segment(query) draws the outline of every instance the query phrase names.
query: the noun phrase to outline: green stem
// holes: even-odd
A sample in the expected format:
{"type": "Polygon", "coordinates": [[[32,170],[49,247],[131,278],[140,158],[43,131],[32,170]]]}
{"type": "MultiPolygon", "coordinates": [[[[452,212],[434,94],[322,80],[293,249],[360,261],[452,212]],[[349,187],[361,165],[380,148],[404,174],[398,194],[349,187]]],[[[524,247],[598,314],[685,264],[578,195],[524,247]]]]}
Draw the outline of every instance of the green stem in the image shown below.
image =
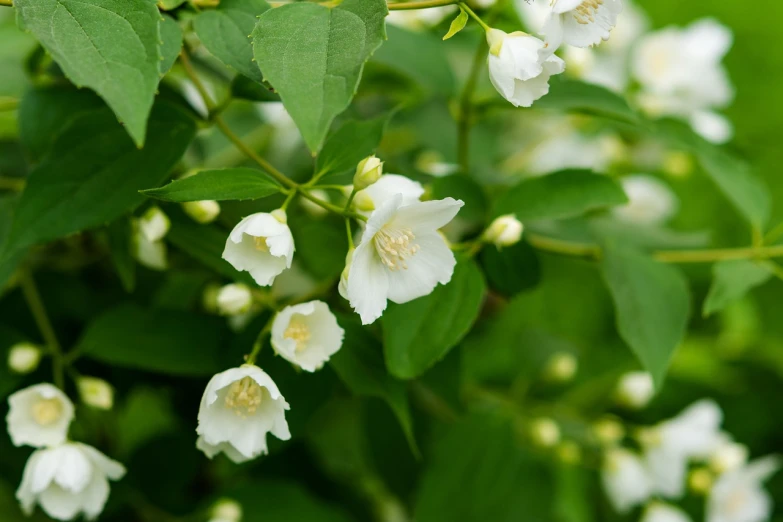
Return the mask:
{"type": "Polygon", "coordinates": [[[297,191],[293,189],[289,191],[288,195],[283,203],[280,208],[284,211],[286,210],[293,199],[297,194],[297,191]]]}
{"type": "Polygon", "coordinates": [[[364,216],[352,211],[345,210],[337,206],[322,200],[314,196],[308,192],[308,188],[303,186],[297,186],[296,189],[302,196],[325,209],[348,218],[351,218],[363,221],[367,221],[367,217],[364,216]]]}
{"type": "Polygon", "coordinates": [[[355,248],[353,240],[353,236],[352,232],[350,219],[346,218],[345,221],[347,237],[349,245],[349,249],[352,250],[355,248]]]}
{"type": "Polygon", "coordinates": [[[64,390],[65,381],[64,378],[64,356],[52,325],[42,301],[33,277],[28,269],[22,269],[20,273],[19,279],[22,292],[29,309],[48,348],[52,355],[53,361],[53,376],[55,385],[64,390]]]}
{"type": "Polygon", "coordinates": [[[350,210],[351,205],[357,193],[357,192],[356,188],[353,188],[351,193],[344,207],[346,211],[350,210]]]}
{"type": "Polygon", "coordinates": [[[473,113],[472,100],[478,81],[478,77],[486,55],[486,43],[484,38],[482,38],[476,50],[470,72],[464,88],[460,98],[458,115],[457,119],[458,133],[458,155],[460,167],[463,174],[468,174],[470,169],[470,135],[473,113]]]}
{"type": "Polygon", "coordinates": [[[456,0],[423,0],[421,1],[398,3],[399,2],[388,3],[388,8],[390,11],[395,10],[407,10],[424,9],[445,6],[452,5],[459,2],[456,0]]]}
{"type": "Polygon", "coordinates": [[[19,99],[11,97],[0,97],[0,112],[12,111],[17,109],[19,105],[19,99]]]}
{"type": "Polygon", "coordinates": [[[4,177],[0,177],[0,190],[6,190],[18,192],[22,191],[24,188],[26,183],[24,179],[18,178],[4,177]]]}
{"type": "Polygon", "coordinates": [[[271,330],[274,319],[276,314],[273,314],[267,323],[258,335],[251,352],[246,359],[246,364],[255,365],[256,359],[262,348],[264,339],[271,330]]]}
{"type": "Polygon", "coordinates": [[[490,31],[491,27],[480,18],[467,4],[463,2],[459,2],[458,5],[468,13],[485,31],[490,31]]]}
{"type": "Polygon", "coordinates": [[[12,2],[12,0],[0,0],[0,6],[9,6],[9,7],[13,5],[12,2]]]}

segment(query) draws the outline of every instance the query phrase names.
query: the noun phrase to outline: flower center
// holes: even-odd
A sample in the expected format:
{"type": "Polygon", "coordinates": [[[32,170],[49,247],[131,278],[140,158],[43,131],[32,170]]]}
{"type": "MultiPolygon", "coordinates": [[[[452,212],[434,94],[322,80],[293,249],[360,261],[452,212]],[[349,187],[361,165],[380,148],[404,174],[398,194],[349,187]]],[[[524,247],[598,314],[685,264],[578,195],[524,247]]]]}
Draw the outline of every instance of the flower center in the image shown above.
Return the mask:
{"type": "Polygon", "coordinates": [[[61,416],[63,408],[61,401],[55,398],[50,399],[42,399],[36,402],[32,407],[32,415],[35,421],[41,426],[48,426],[56,422],[61,416]]]}
{"type": "Polygon", "coordinates": [[[301,352],[306,348],[307,344],[311,337],[311,333],[302,314],[296,314],[291,317],[290,322],[283,335],[284,339],[293,339],[296,343],[295,352],[301,352]]]}
{"type": "Polygon", "coordinates": [[[409,228],[393,230],[382,228],[373,238],[375,248],[384,265],[391,270],[404,269],[408,268],[406,261],[418,252],[419,246],[412,242],[415,240],[415,236],[409,228]]]}
{"type": "Polygon", "coordinates": [[[266,242],[266,238],[262,236],[260,237],[254,237],[254,239],[255,249],[262,252],[269,252],[269,248],[266,242]]]}
{"type": "Polygon", "coordinates": [[[573,15],[577,22],[584,25],[595,22],[595,14],[598,8],[603,4],[603,0],[586,0],[574,9],[573,15]]]}
{"type": "Polygon", "coordinates": [[[232,383],[225,398],[225,406],[230,409],[234,410],[237,416],[244,418],[255,413],[262,401],[263,395],[263,389],[251,377],[245,377],[240,380],[232,383]]]}

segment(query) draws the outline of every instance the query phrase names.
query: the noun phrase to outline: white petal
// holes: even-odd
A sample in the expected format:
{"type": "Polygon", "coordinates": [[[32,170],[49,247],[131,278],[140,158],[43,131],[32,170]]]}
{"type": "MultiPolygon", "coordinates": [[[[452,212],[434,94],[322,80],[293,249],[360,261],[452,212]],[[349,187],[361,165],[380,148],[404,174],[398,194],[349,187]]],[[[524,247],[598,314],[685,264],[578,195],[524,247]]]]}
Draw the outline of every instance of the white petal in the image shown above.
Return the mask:
{"type": "Polygon", "coordinates": [[[51,517],[60,520],[69,520],[75,517],[83,509],[83,500],[82,495],[69,492],[54,484],[53,484],[38,496],[38,501],[43,510],[51,517]]]}
{"type": "Polygon", "coordinates": [[[124,477],[126,470],[124,466],[118,462],[111,459],[101,452],[91,446],[84,444],[76,443],[87,456],[93,464],[103,474],[112,480],[119,480],[124,477]]]}
{"type": "Polygon", "coordinates": [[[66,491],[73,493],[78,493],[82,491],[90,481],[93,475],[93,466],[85,453],[75,444],[67,444],[54,449],[62,456],[54,479],[55,483],[66,491]]]}
{"type": "Polygon", "coordinates": [[[585,1],[583,0],[556,0],[552,8],[552,12],[559,14],[575,9],[585,1]]]}
{"type": "Polygon", "coordinates": [[[246,457],[237,451],[231,444],[226,442],[215,445],[209,444],[203,437],[199,437],[196,444],[197,448],[203,452],[209,459],[213,459],[215,455],[222,452],[231,460],[235,463],[240,464],[253,459],[246,457]]]}
{"type": "Polygon", "coordinates": [[[688,458],[682,453],[663,446],[649,448],[645,453],[646,464],[649,470],[653,486],[655,492],[668,498],[677,499],[681,498],[685,491],[685,482],[688,465],[688,458]]]}
{"type": "Polygon", "coordinates": [[[6,418],[8,431],[14,446],[28,445],[36,447],[59,445],[66,440],[68,429],[74,415],[74,407],[72,401],[60,390],[51,384],[45,383],[28,387],[13,394],[8,398],[9,406],[9,411],[6,418]],[[51,424],[41,425],[35,420],[34,413],[35,405],[41,401],[53,401],[58,403],[60,410],[60,415],[51,424]]]}
{"type": "MultiPolygon", "coordinates": [[[[261,251],[256,248],[255,241],[252,236],[244,236],[241,242],[237,243],[228,238],[222,257],[237,270],[249,272],[259,286],[269,286],[274,282],[274,278],[288,267],[288,257],[276,257],[270,252],[261,251]]],[[[270,244],[270,238],[267,238],[266,243],[270,244]]]]}
{"type": "MultiPolygon", "coordinates": [[[[347,289],[348,299],[351,306],[360,316],[363,324],[370,324],[380,317],[386,308],[389,288],[389,282],[386,270],[372,244],[364,242],[364,237],[362,242],[355,251],[348,278],[347,289]]],[[[370,224],[377,211],[372,216],[365,232],[366,237],[371,229],[370,224]]]]}
{"type": "Polygon", "coordinates": [[[450,198],[446,198],[442,200],[429,201],[410,205],[399,208],[396,214],[392,220],[390,226],[401,229],[406,228],[411,229],[416,236],[423,235],[433,232],[441,228],[450,222],[464,205],[463,201],[450,198]]]}
{"type": "Polygon", "coordinates": [[[454,255],[441,235],[435,233],[431,233],[421,236],[416,236],[415,242],[419,247],[419,251],[406,261],[408,269],[399,269],[388,272],[389,282],[389,299],[396,303],[405,303],[420,297],[430,294],[439,283],[445,285],[451,280],[456,262],[454,255]]]}
{"type": "Polygon", "coordinates": [[[690,517],[683,511],[677,507],[659,502],[654,502],[646,509],[642,518],[641,522],[691,522],[690,517]]]}
{"type": "Polygon", "coordinates": [[[33,476],[39,460],[41,456],[42,450],[37,450],[29,457],[24,469],[22,480],[19,487],[16,492],[16,497],[19,501],[23,512],[28,516],[32,514],[35,504],[36,498],[36,494],[33,490],[33,476]]]}
{"type": "Polygon", "coordinates": [[[652,493],[648,474],[643,462],[637,455],[627,450],[618,448],[610,451],[607,455],[602,474],[602,480],[605,492],[611,503],[620,514],[628,511],[634,506],[646,501],[652,493]]]}
{"type": "MultiPolygon", "coordinates": [[[[544,42],[537,38],[529,35],[512,34],[507,36],[503,45],[503,49],[508,51],[511,55],[513,59],[513,75],[516,80],[526,80],[538,76],[542,71],[542,61],[540,55],[545,46],[544,42]]],[[[501,58],[505,55],[501,52],[501,58]]]]}
{"type": "Polygon", "coordinates": [[[402,204],[403,194],[395,194],[386,201],[370,215],[361,238],[361,244],[371,241],[376,233],[393,219],[402,204]]]}
{"type": "Polygon", "coordinates": [[[424,188],[420,183],[404,176],[393,174],[384,174],[377,182],[360,192],[366,194],[373,203],[376,209],[383,205],[390,198],[398,194],[402,195],[401,204],[406,205],[418,201],[424,193],[424,188]]]}
{"type": "Polygon", "coordinates": [[[610,32],[617,23],[617,19],[622,10],[622,5],[621,0],[604,0],[593,13],[593,20],[588,23],[580,23],[580,20],[572,12],[561,15],[563,19],[564,43],[578,47],[587,47],[598,44],[603,40],[608,40],[610,36],[610,32]]]}
{"type": "Polygon", "coordinates": [[[690,116],[690,122],[693,129],[704,138],[712,143],[721,144],[728,142],[732,138],[734,131],[733,126],[730,120],[724,116],[718,113],[709,111],[697,111],[690,116]]]}
{"type": "Polygon", "coordinates": [[[101,514],[109,497],[110,489],[108,481],[105,476],[97,474],[96,475],[81,494],[82,500],[81,500],[85,517],[89,520],[94,520],[101,514]]]}
{"type": "Polygon", "coordinates": [[[42,450],[39,454],[39,458],[32,472],[32,490],[35,494],[39,494],[48,488],[52,483],[59,469],[64,453],[57,451],[57,447],[52,449],[42,450]]]}
{"type": "Polygon", "coordinates": [[[550,13],[545,20],[541,30],[542,35],[545,37],[546,45],[542,52],[542,57],[547,57],[552,55],[559,49],[563,42],[564,34],[564,25],[562,17],[558,14],[554,13],[550,13]]]}

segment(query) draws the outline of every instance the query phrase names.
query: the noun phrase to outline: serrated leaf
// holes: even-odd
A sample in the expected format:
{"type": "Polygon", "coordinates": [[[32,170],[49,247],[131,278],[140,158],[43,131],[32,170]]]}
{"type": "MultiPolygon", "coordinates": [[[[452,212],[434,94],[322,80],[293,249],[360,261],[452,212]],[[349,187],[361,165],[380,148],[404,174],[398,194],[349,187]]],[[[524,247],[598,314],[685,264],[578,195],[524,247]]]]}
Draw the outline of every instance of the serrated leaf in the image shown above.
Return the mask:
{"type": "Polygon", "coordinates": [[[209,200],[223,201],[228,200],[251,200],[260,199],[280,192],[281,186],[268,177],[262,172],[256,169],[238,167],[232,168],[201,171],[193,175],[174,181],[163,187],[159,188],[142,190],[141,193],[149,197],[165,201],[176,202],[185,202],[209,200]]]}
{"type": "Polygon", "coordinates": [[[452,279],[448,284],[439,286],[429,295],[401,305],[390,303],[382,318],[385,360],[390,373],[400,379],[412,379],[422,374],[445,356],[467,333],[478,316],[484,299],[486,289],[483,277],[475,262],[469,259],[460,259],[456,267],[452,279]]]}
{"type": "Polygon", "coordinates": [[[110,222],[141,203],[145,198],[137,192],[144,188],[161,182],[180,158],[195,135],[195,122],[188,114],[171,104],[163,102],[156,105],[149,122],[150,141],[144,149],[138,149],[128,137],[123,127],[116,122],[108,109],[86,113],[76,118],[62,133],[43,162],[31,173],[17,208],[14,221],[2,257],[10,255],[26,247],[110,222]]]}
{"type": "Polygon", "coordinates": [[[703,313],[705,317],[723,309],[733,302],[740,299],[752,289],[763,284],[769,280],[773,274],[764,264],[748,260],[731,260],[718,262],[713,265],[713,282],[703,306],[703,313]]]}
{"type": "Polygon", "coordinates": [[[195,17],[194,22],[195,31],[206,48],[216,57],[224,63],[243,75],[259,83],[263,81],[263,77],[259,68],[253,58],[253,50],[250,36],[259,16],[271,8],[265,0],[222,0],[216,9],[204,11],[195,17]]]}
{"type": "Polygon", "coordinates": [[[159,80],[160,52],[160,14],[154,3],[148,0],[16,0],[14,4],[20,24],[34,34],[74,84],[95,90],[108,104],[139,147],[144,145],[148,119],[159,80]]]}
{"type": "Polygon", "coordinates": [[[384,116],[368,120],[350,120],[341,125],[326,141],[316,160],[316,175],[322,178],[354,171],[359,162],[374,153],[381,141],[384,131],[389,120],[389,116],[384,116]]]}
{"type": "Polygon", "coordinates": [[[590,211],[627,203],[628,199],[619,184],[608,177],[581,170],[568,170],[522,181],[503,194],[497,201],[493,215],[513,214],[523,223],[540,220],[563,219],[578,216],[590,211]]]}
{"type": "Polygon", "coordinates": [[[641,122],[641,118],[629,105],[625,98],[603,87],[574,80],[570,80],[560,77],[550,79],[550,92],[535,103],[535,109],[555,109],[561,111],[579,112],[596,115],[629,123],[637,124],[641,122]]]}
{"type": "Polygon", "coordinates": [[[674,266],[658,263],[648,256],[634,250],[609,244],[604,250],[601,265],[602,274],[615,304],[618,332],[653,378],[657,387],[661,385],[675,350],[684,337],[690,312],[690,295],[687,282],[680,271],[674,266]]]}
{"type": "Polygon", "coordinates": [[[466,11],[460,6],[460,12],[457,17],[453,20],[447,33],[443,38],[444,41],[451,38],[462,30],[466,26],[468,19],[468,15],[466,11]]]}
{"type": "Polygon", "coordinates": [[[133,304],[123,304],[106,312],[95,319],[88,328],[75,348],[89,358],[116,366],[176,375],[206,377],[224,369],[221,360],[221,320],[216,317],[187,313],[143,308],[133,304]]]}
{"type": "Polygon", "coordinates": [[[273,85],[311,150],[315,152],[319,150],[334,118],[347,108],[357,89],[364,63],[385,37],[383,19],[387,12],[386,2],[382,0],[347,0],[335,8],[309,3],[288,4],[268,11],[260,17],[253,34],[254,56],[267,81],[273,85]]]}
{"type": "Polygon", "coordinates": [[[160,76],[162,77],[169,71],[176,61],[182,47],[183,41],[183,32],[176,20],[167,15],[162,15],[162,20],[160,24],[161,42],[161,60],[159,66],[160,76]]]}

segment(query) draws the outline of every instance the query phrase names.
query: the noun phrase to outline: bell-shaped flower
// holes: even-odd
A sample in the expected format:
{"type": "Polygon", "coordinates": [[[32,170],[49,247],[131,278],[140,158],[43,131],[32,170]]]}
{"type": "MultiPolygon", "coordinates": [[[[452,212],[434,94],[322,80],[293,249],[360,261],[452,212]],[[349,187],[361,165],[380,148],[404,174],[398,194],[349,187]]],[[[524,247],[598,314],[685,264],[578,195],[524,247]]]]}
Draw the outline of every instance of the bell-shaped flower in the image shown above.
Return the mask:
{"type": "Polygon", "coordinates": [[[611,31],[617,23],[617,19],[623,8],[622,0],[554,0],[549,16],[545,22],[542,31],[546,37],[547,47],[547,52],[554,53],[563,43],[577,47],[589,47],[609,39],[611,31]]]}
{"type": "Polygon", "coordinates": [[[382,176],[379,180],[370,186],[358,192],[355,197],[353,205],[356,211],[363,215],[368,216],[392,197],[398,194],[402,195],[402,205],[406,205],[420,201],[421,198],[425,191],[421,184],[404,176],[393,174],[387,174],[382,176]]]}
{"type": "Polygon", "coordinates": [[[240,271],[248,271],[259,286],[270,286],[274,281],[275,277],[291,266],[294,252],[294,240],[288,225],[285,211],[279,209],[269,213],[257,213],[244,218],[232,231],[228,237],[222,257],[236,269],[240,271]]]}
{"type": "Polygon", "coordinates": [[[676,417],[664,422],[645,432],[641,438],[645,449],[645,457],[653,482],[655,492],[669,498],[680,498],[684,493],[688,464],[691,459],[706,460],[723,441],[723,437],[720,431],[720,425],[722,421],[722,412],[717,404],[710,400],[701,400],[688,407],[676,417]]]}
{"type": "Polygon", "coordinates": [[[271,433],[281,440],[290,440],[290,434],[284,412],[290,408],[271,378],[256,365],[244,365],[238,368],[232,368],[216,375],[209,382],[203,395],[198,416],[197,432],[200,437],[196,445],[210,458],[219,452],[223,452],[232,460],[237,463],[252,459],[268,452],[266,439],[267,433],[271,433]]]}
{"type": "Polygon", "coordinates": [[[370,216],[360,242],[353,254],[347,281],[347,295],[351,306],[360,316],[363,324],[370,324],[382,315],[388,300],[398,303],[405,303],[431,293],[438,284],[446,284],[451,280],[456,262],[454,255],[438,230],[452,220],[464,203],[450,198],[442,200],[415,203],[403,206],[401,194],[397,194],[387,201],[370,216]]]}
{"type": "Polygon", "coordinates": [[[682,510],[672,505],[660,502],[651,502],[645,509],[644,513],[640,522],[691,522],[691,518],[682,510]]]}
{"type": "Polygon", "coordinates": [[[74,417],[74,407],[71,401],[59,388],[47,383],[43,383],[26,388],[11,395],[8,400],[9,404],[9,411],[6,418],[8,431],[14,446],[30,445],[35,447],[54,446],[61,444],[66,441],[69,426],[74,417]]]}
{"type": "Polygon", "coordinates": [[[628,204],[613,208],[613,214],[623,221],[640,225],[659,225],[668,221],[676,214],[679,207],[679,202],[677,197],[667,185],[657,178],[646,175],[633,175],[622,178],[621,182],[628,199],[628,204]]]}
{"type": "Polygon", "coordinates": [[[645,502],[652,494],[652,485],[644,462],[640,456],[628,450],[621,448],[613,448],[608,450],[605,456],[601,474],[603,486],[608,498],[615,509],[620,513],[625,513],[635,506],[645,502]]]}
{"type": "Polygon", "coordinates": [[[773,506],[772,497],[763,489],[762,484],[781,468],[781,462],[778,456],[769,456],[754,461],[742,467],[723,474],[715,483],[708,498],[706,513],[706,522],[763,522],[769,519],[773,506]]]}
{"type": "Polygon", "coordinates": [[[89,521],[97,518],[103,510],[110,492],[109,480],[119,480],[125,475],[125,468],[119,463],[112,460],[91,446],[79,443],[66,443],[53,448],[36,450],[30,457],[25,468],[22,481],[16,493],[22,509],[28,516],[32,514],[36,503],[52,518],[59,520],[70,520],[82,513],[89,521]]]}
{"type": "Polygon", "coordinates": [[[313,372],[321,368],[329,358],[341,348],[345,331],[339,326],[335,317],[330,310],[327,304],[321,301],[311,301],[284,308],[278,313],[273,321],[271,333],[271,343],[276,353],[288,361],[309,372],[313,372]]]}
{"type": "Polygon", "coordinates": [[[509,34],[497,29],[487,30],[487,39],[490,46],[490,51],[488,59],[490,79],[493,85],[501,95],[515,106],[529,107],[537,100],[549,93],[549,80],[551,76],[562,73],[565,69],[565,64],[562,59],[552,54],[543,57],[545,44],[539,39],[524,33],[516,32],[509,34]]]}

